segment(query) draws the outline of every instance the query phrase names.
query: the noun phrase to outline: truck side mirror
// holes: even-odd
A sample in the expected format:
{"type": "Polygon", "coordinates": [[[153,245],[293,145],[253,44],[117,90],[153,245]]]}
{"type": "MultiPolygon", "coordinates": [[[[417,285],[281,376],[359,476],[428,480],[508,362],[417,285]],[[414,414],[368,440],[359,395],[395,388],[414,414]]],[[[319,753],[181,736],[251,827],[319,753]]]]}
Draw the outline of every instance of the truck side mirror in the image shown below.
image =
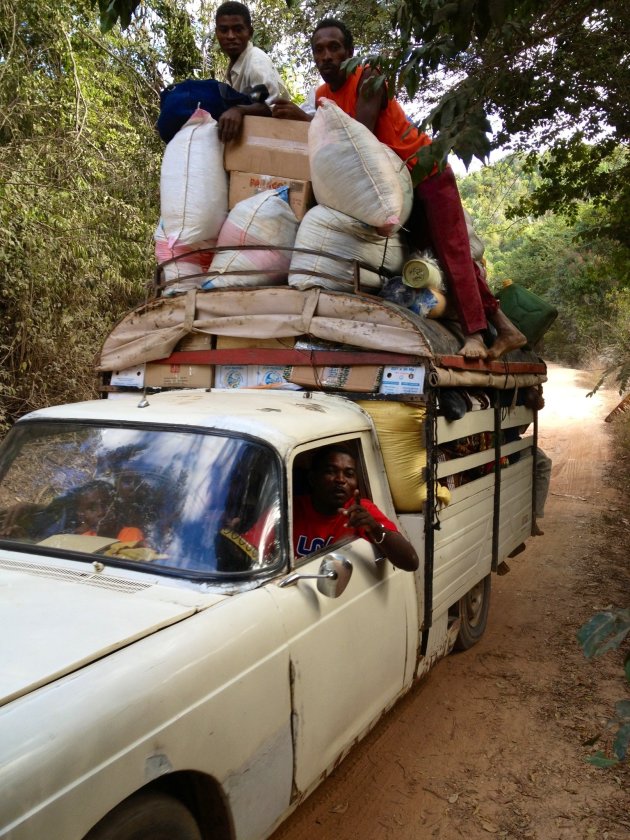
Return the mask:
{"type": "Polygon", "coordinates": [[[331,598],[337,598],[344,592],[350,580],[352,572],[352,565],[350,561],[342,555],[332,553],[325,557],[322,562],[320,568],[320,574],[323,576],[318,579],[317,588],[321,594],[331,598]],[[330,572],[334,573],[334,577],[330,572]]]}
{"type": "Polygon", "coordinates": [[[352,572],[352,564],[347,558],[338,554],[329,554],[322,561],[317,575],[295,572],[283,579],[278,585],[282,588],[296,584],[302,580],[317,580],[317,587],[319,592],[326,597],[337,598],[344,592],[349,582],[352,572]]]}

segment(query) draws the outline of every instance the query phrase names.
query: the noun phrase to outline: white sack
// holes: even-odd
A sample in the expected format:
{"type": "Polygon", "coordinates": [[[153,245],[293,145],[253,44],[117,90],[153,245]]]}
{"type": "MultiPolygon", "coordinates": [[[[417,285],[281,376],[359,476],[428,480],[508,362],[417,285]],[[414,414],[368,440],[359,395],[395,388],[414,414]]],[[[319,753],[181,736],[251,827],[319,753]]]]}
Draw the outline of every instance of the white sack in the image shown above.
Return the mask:
{"type": "Polygon", "coordinates": [[[294,247],[321,252],[316,254],[294,253],[291,262],[288,285],[300,289],[305,289],[317,286],[336,291],[353,291],[354,259],[374,267],[374,271],[360,269],[360,284],[377,288],[381,288],[382,282],[377,270],[382,266],[392,273],[400,273],[405,259],[405,247],[398,233],[388,237],[380,236],[375,229],[345,214],[322,205],[318,205],[307,212],[300,224],[294,247]],[[343,260],[333,260],[328,254],[346,258],[343,260]],[[315,276],[309,272],[320,273],[325,277],[315,276]]]}
{"type": "Polygon", "coordinates": [[[216,239],[227,215],[228,207],[228,178],[223,166],[223,146],[218,137],[216,121],[205,111],[198,109],[166,146],[161,169],[160,194],[162,223],[170,247],[216,239]]]}
{"type": "Polygon", "coordinates": [[[213,251],[204,249],[213,249],[217,242],[213,240],[192,244],[169,246],[161,218],[154,233],[156,261],[162,268],[163,280],[169,284],[165,293],[186,291],[193,288],[200,288],[212,261],[213,251]]]}
{"type": "Polygon", "coordinates": [[[413,184],[410,172],[405,162],[387,145],[381,143],[381,148],[386,154],[395,173],[402,192],[402,209],[400,214],[401,226],[405,224],[411,215],[414,195],[413,184]]]}
{"type": "Polygon", "coordinates": [[[464,214],[469,240],[471,252],[471,256],[479,271],[483,280],[487,280],[487,270],[484,255],[485,247],[484,242],[474,229],[474,224],[472,218],[468,212],[464,209],[464,214]]]}
{"type": "MultiPolygon", "coordinates": [[[[286,187],[275,190],[265,190],[237,203],[230,212],[222,228],[216,246],[264,245],[285,248],[293,248],[298,226],[298,222],[292,209],[279,193],[287,192],[286,187]]],[[[204,288],[226,288],[242,286],[256,287],[286,283],[292,253],[287,250],[230,250],[217,252],[212,263],[212,269],[203,285],[204,288]],[[256,270],[256,274],[240,273],[256,270]]]]}
{"type": "Polygon", "coordinates": [[[475,231],[473,221],[468,211],[463,209],[471,250],[471,254],[473,261],[481,261],[483,257],[485,249],[485,246],[483,241],[475,231]]]}
{"type": "Polygon", "coordinates": [[[363,125],[347,115],[332,101],[323,99],[309,127],[309,157],[313,190],[318,203],[330,207],[376,228],[383,235],[391,235],[405,223],[411,211],[413,187],[410,174],[404,162],[388,147],[383,144],[363,125]]]}

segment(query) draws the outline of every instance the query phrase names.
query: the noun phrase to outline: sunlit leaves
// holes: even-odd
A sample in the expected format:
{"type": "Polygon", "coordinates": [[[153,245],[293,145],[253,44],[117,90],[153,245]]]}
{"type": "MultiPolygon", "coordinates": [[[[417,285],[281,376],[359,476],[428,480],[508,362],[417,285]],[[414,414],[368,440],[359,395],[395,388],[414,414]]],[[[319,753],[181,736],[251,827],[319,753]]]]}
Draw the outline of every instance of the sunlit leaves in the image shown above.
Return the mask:
{"type": "Polygon", "coordinates": [[[177,82],[193,76],[201,68],[202,62],[201,53],[196,43],[195,34],[188,11],[175,0],[154,0],[153,6],[158,16],[154,25],[157,31],[164,33],[165,49],[164,59],[168,65],[173,81],[177,82]]]}
{"type": "Polygon", "coordinates": [[[161,144],[153,128],[157,113],[157,95],[151,83],[157,75],[154,52],[141,27],[108,35],[106,46],[99,36],[89,2],[18,0],[20,28],[11,29],[16,3],[0,0],[0,32],[13,34],[12,49],[5,54],[0,100],[3,122],[0,137],[0,287],[2,291],[0,330],[3,340],[0,404],[0,423],[47,403],[87,397],[94,385],[93,358],[111,323],[143,296],[143,285],[152,267],[151,234],[158,217],[157,190],[161,144]]]}

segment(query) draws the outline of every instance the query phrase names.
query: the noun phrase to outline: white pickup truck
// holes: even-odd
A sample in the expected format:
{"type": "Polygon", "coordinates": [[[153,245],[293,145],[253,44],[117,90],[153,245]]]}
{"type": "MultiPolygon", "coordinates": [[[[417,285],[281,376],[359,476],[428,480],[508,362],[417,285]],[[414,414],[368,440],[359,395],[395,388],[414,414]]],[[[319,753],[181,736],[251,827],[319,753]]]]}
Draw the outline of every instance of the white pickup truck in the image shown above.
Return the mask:
{"type": "MultiPolygon", "coordinates": [[[[386,304],[342,294],[315,295],[290,291],[195,294],[143,306],[116,328],[106,343],[99,369],[112,372],[125,363],[190,364],[177,346],[184,335],[345,337],[356,353],[333,357],[351,365],[413,363],[424,371],[424,388],[417,396],[271,389],[118,390],[116,398],[38,410],[16,423],[0,453],[0,684],[0,837],[16,840],[194,840],[255,840],[268,837],[403,693],[454,645],[466,650],[482,636],[488,615],[491,572],[531,534],[536,416],[518,403],[518,387],[544,380],[545,366],[532,353],[514,353],[506,363],[467,363],[452,354],[458,341],[442,326],[402,315],[386,304]],[[314,450],[337,441],[351,447],[358,465],[360,488],[411,540],[421,561],[415,574],[395,569],[368,540],[352,535],[301,559],[292,554],[292,510],[314,450]],[[427,465],[417,471],[416,486],[426,488],[422,505],[394,503],[383,436],[377,432],[369,405],[383,403],[422,409],[417,448],[427,465]],[[471,410],[449,422],[445,387],[468,396],[471,410]],[[261,522],[268,536],[254,552],[233,535],[261,522]],[[99,525],[89,526],[89,501],[101,509],[99,525]],[[504,435],[533,423],[534,436],[504,435]],[[490,439],[490,448],[456,446],[490,439]]],[[[250,351],[196,351],[199,364],[252,362],[250,351]]],[[[295,364],[296,349],[259,351],[257,363],[295,364]]],[[[326,352],[313,350],[308,364],[331,364],[326,352]]]]}

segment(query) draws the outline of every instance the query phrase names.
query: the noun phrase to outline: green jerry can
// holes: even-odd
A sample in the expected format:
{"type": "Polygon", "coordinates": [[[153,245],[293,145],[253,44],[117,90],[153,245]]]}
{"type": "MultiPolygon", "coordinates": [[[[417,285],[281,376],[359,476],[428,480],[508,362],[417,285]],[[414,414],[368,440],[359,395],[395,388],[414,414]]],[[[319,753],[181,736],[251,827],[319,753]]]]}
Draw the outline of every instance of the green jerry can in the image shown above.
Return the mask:
{"type": "Polygon", "coordinates": [[[496,296],[500,302],[501,309],[505,314],[526,337],[530,347],[536,345],[551,326],[558,315],[558,310],[553,306],[532,292],[510,280],[504,280],[502,289],[497,292],[496,296]]]}

